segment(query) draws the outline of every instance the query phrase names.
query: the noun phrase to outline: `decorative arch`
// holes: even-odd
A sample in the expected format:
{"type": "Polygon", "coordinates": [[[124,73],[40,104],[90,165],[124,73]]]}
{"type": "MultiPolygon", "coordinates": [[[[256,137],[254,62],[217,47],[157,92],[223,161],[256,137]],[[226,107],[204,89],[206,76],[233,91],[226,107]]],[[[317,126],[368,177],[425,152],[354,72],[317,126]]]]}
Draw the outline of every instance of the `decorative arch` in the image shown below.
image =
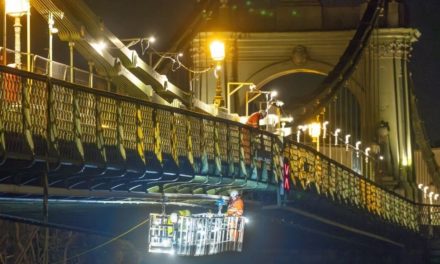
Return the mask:
{"type": "MultiPolygon", "coordinates": [[[[251,82],[256,84],[257,89],[259,89],[271,81],[285,75],[297,73],[308,73],[322,75],[326,76],[334,67],[334,65],[314,60],[309,60],[302,65],[298,65],[292,62],[294,61],[290,60],[285,60],[268,65],[258,70],[252,74],[247,78],[247,82],[251,82]]],[[[349,90],[355,97],[359,104],[361,111],[361,122],[364,123],[366,119],[365,102],[366,99],[365,90],[354,78],[351,78],[347,86],[349,90]]]]}
{"type": "MultiPolygon", "coordinates": [[[[251,74],[246,81],[255,83],[258,89],[262,87],[266,84],[275,79],[285,75],[296,73],[308,73],[321,75],[326,76],[332,69],[333,71],[334,66],[326,63],[313,60],[309,60],[303,65],[296,65],[290,59],[283,61],[274,63],[266,66],[251,74]]],[[[365,91],[361,85],[353,78],[351,78],[348,87],[350,91],[356,98],[361,105],[363,104],[363,98],[365,98],[365,91]]]]}

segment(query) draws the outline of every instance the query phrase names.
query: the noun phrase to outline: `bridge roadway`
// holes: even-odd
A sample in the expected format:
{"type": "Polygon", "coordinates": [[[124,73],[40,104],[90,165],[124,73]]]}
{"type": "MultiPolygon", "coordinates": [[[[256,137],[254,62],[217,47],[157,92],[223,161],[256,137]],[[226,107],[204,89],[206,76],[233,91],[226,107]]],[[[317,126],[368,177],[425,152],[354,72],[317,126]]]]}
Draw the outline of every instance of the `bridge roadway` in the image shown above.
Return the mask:
{"type": "MultiPolygon", "coordinates": [[[[93,197],[110,198],[149,197],[163,193],[175,195],[201,195],[224,194],[231,188],[241,189],[246,193],[257,191],[275,194],[281,178],[283,158],[291,164],[289,173],[296,189],[306,193],[312,193],[337,205],[353,207],[385,223],[418,233],[427,225],[435,225],[439,223],[437,208],[417,204],[384,189],[360,175],[310,148],[286,138],[280,138],[267,132],[251,128],[239,123],[182,109],[174,108],[95,90],[42,76],[0,66],[0,145],[1,161],[0,192],[6,197],[17,195],[41,196],[46,186],[50,197],[93,197]]],[[[289,203],[290,195],[285,202],[289,203]]]]}

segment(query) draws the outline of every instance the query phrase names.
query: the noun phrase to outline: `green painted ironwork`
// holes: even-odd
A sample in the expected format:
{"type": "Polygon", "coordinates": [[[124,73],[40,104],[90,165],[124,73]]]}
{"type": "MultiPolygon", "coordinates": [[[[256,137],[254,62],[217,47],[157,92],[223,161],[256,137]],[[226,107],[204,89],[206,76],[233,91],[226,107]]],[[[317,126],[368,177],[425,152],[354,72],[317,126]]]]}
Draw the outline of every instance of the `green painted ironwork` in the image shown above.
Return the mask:
{"type": "MultiPolygon", "coordinates": [[[[6,67],[0,66],[0,153],[2,160],[27,161],[33,163],[57,160],[61,164],[67,166],[74,164],[110,170],[126,169],[136,175],[145,175],[152,165],[147,161],[147,157],[155,157],[165,172],[172,161],[178,169],[173,179],[146,179],[145,191],[156,185],[161,190],[214,193],[220,193],[230,188],[264,188],[275,191],[283,177],[282,166],[284,158],[290,162],[290,175],[295,188],[315,193],[339,203],[357,207],[388,222],[416,231],[425,225],[440,225],[440,207],[417,204],[379,186],[373,182],[311,148],[287,139],[281,139],[270,133],[228,120],[112,94],[83,87],[6,67]],[[174,184],[164,189],[166,183],[174,184]],[[191,175],[183,178],[181,174],[191,175]]],[[[123,184],[131,184],[140,178],[124,177],[123,184]]],[[[78,172],[65,171],[62,177],[76,176],[78,172]]],[[[370,173],[375,173],[375,168],[371,164],[370,173]]],[[[92,174],[86,176],[96,180],[92,174]]]]}

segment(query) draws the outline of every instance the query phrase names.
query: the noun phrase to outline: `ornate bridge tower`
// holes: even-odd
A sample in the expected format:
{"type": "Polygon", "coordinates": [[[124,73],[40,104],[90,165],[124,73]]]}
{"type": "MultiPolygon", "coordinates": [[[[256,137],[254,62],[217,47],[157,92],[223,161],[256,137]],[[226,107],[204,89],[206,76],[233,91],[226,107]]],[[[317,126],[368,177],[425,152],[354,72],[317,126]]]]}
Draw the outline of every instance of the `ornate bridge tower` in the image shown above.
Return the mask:
{"type": "MultiPolygon", "coordinates": [[[[321,78],[329,73],[338,62],[353,36],[367,6],[367,2],[340,6],[329,5],[327,1],[281,0],[270,3],[259,1],[231,1],[223,0],[218,11],[211,15],[203,31],[198,33],[191,43],[191,53],[194,66],[201,69],[208,67],[213,64],[209,51],[209,42],[214,39],[223,39],[226,49],[222,70],[218,72],[224,98],[228,82],[250,82],[255,84],[258,89],[267,89],[277,79],[298,74],[305,74],[321,78]]],[[[345,95],[335,99],[334,107],[328,106],[322,118],[329,118],[333,115],[337,116],[333,129],[342,126],[345,134],[355,135],[364,148],[369,147],[384,157],[383,165],[380,173],[374,180],[409,197],[415,196],[415,179],[413,163],[413,141],[411,136],[409,73],[407,67],[412,45],[420,35],[417,30],[406,27],[404,2],[399,1],[387,1],[378,24],[375,28],[363,55],[347,85],[345,95]],[[355,99],[349,103],[341,101],[345,96],[355,99]]],[[[192,87],[196,96],[209,103],[213,101],[219,80],[210,72],[193,76],[192,87]]],[[[244,89],[229,102],[233,111],[244,115],[244,100],[245,94],[244,89]]],[[[280,87],[282,96],[289,94],[305,93],[302,84],[285,82],[285,87],[280,87]]],[[[286,109],[293,110],[298,107],[298,102],[285,101],[286,109]]],[[[325,91],[308,91],[309,95],[321,93],[325,91]]]]}

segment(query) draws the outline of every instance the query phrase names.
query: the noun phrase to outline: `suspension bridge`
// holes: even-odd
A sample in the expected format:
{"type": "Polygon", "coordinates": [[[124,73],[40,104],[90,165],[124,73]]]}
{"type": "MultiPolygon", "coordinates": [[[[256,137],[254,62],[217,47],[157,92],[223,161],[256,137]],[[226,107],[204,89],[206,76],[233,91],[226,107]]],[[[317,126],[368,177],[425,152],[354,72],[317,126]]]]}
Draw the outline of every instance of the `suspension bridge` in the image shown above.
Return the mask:
{"type": "MultiPolygon", "coordinates": [[[[435,240],[440,208],[432,203],[438,198],[439,171],[418,113],[408,64],[412,45],[421,34],[415,29],[407,28],[401,17],[401,2],[377,0],[340,8],[347,16],[345,23],[338,20],[339,14],[333,7],[316,2],[286,1],[257,19],[258,23],[250,25],[243,22],[254,15],[239,6],[207,0],[198,4],[191,29],[183,30],[175,41],[172,52],[184,49],[190,50],[192,69],[203,69],[190,71],[189,84],[176,85],[158,70],[166,71],[169,60],[162,56],[153,64],[144,62],[141,56],[103,26],[102,22],[81,0],[33,0],[31,5],[52,27],[56,27],[61,40],[68,42],[71,54],[74,48],[90,62],[90,71],[75,69],[72,54],[69,66],[29,53],[22,53],[28,60],[15,68],[0,65],[0,192],[5,200],[43,198],[46,218],[48,199],[115,201],[171,201],[212,200],[235,188],[258,201],[259,193],[271,197],[273,204],[265,206],[265,210],[290,211],[320,222],[401,246],[414,238],[435,240]],[[230,94],[228,83],[245,88],[255,83],[255,91],[266,91],[270,84],[280,78],[298,73],[318,76],[322,80],[315,90],[302,98],[301,106],[285,103],[294,119],[289,136],[251,127],[238,121],[238,116],[243,115],[249,91],[241,90],[226,100],[227,108],[211,103],[220,94],[230,94]],[[357,216],[366,215],[374,219],[374,227],[393,228],[393,234],[379,235],[347,223],[347,219],[333,220],[312,198],[293,205],[294,196],[281,187],[288,180],[292,185],[293,193],[298,192],[322,199],[342,212],[355,210],[357,216]],[[208,49],[209,41],[215,38],[224,39],[229,52],[215,78],[208,49]],[[207,19],[201,10],[214,10],[213,18],[207,19]],[[104,40],[111,48],[101,49],[95,45],[104,40]],[[236,15],[243,23],[232,22],[233,12],[244,12],[236,15]],[[395,238],[399,231],[408,235],[404,238],[395,238]],[[317,125],[319,132],[314,136],[310,133],[317,125]]],[[[14,219],[31,231],[28,240],[38,240],[38,229],[81,231],[23,219],[14,219]]],[[[14,62],[17,52],[2,47],[4,65],[14,62]]],[[[30,258],[29,247],[23,248],[17,259],[30,258]]]]}

